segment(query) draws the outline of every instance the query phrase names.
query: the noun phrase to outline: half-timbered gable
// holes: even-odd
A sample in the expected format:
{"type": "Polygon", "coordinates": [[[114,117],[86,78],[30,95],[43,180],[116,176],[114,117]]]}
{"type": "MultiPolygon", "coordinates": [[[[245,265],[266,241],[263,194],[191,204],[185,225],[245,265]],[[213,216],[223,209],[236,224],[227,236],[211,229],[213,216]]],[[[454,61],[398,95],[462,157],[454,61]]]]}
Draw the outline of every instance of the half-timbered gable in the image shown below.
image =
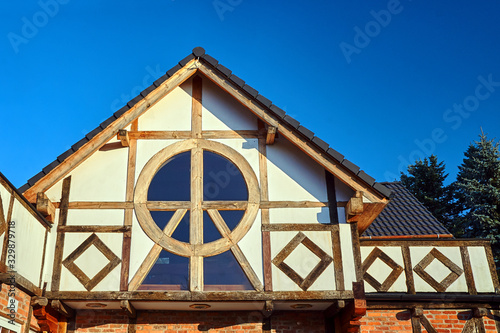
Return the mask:
{"type": "MultiPolygon", "coordinates": [[[[153,323],[168,331],[170,320],[183,311],[246,311],[247,318],[212,319],[211,324],[191,330],[208,332],[217,327],[235,327],[248,322],[265,332],[300,329],[287,322],[306,310],[322,331],[358,331],[367,309],[410,309],[414,330],[431,325],[423,314],[429,301],[460,296],[464,298],[459,307],[486,314],[482,297],[491,297],[489,308],[497,306],[498,282],[489,244],[481,240],[456,240],[427,212],[399,185],[379,183],[239,78],[200,48],[195,48],[191,54],[51,163],[21,188],[22,196],[5,181],[0,189],[0,213],[3,242],[2,263],[7,265],[9,222],[18,221],[15,227],[25,235],[19,242],[19,286],[32,297],[33,314],[42,330],[53,332],[86,331],[101,325],[84,318],[91,312],[93,318],[105,317],[131,332],[153,323]],[[169,319],[158,319],[164,311],[169,311],[169,319]],[[148,317],[151,310],[158,314],[157,319],[148,317]]],[[[4,267],[3,283],[7,278],[8,267],[4,267]]],[[[183,321],[200,322],[193,318],[183,321]]]]}

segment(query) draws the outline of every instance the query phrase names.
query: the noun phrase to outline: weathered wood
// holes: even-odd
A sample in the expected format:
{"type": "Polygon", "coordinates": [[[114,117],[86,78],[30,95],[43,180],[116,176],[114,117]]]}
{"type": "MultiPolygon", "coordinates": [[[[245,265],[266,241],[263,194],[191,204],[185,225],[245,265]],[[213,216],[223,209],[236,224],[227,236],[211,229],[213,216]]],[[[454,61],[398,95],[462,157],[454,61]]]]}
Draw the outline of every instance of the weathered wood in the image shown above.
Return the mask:
{"type": "Polygon", "coordinates": [[[76,301],[80,300],[85,301],[89,300],[100,301],[114,301],[118,300],[141,301],[245,301],[264,301],[269,300],[278,301],[301,300],[319,301],[345,299],[353,299],[353,291],[277,291],[269,292],[247,291],[205,291],[201,292],[179,291],[170,291],[166,292],[156,291],[136,291],[118,292],[114,291],[106,292],[89,292],[85,291],[71,292],[57,292],[47,291],[45,296],[50,299],[54,299],[70,301],[76,301]]]}
{"type": "Polygon", "coordinates": [[[197,75],[192,79],[192,117],[191,121],[192,138],[201,138],[202,128],[202,80],[201,76],[197,75]]]}
{"type": "Polygon", "coordinates": [[[431,286],[438,292],[445,292],[448,287],[463,273],[463,270],[440,252],[440,251],[434,248],[414,267],[413,271],[417,274],[426,282],[431,286]],[[451,271],[441,282],[435,280],[430,274],[425,271],[425,268],[435,259],[439,260],[443,264],[451,271]]]}
{"type": "Polygon", "coordinates": [[[376,218],[383,210],[388,203],[363,203],[363,213],[357,216],[358,226],[358,233],[361,235],[371,224],[376,218]]]}
{"type": "Polygon", "coordinates": [[[267,145],[271,145],[274,144],[275,139],[277,132],[277,127],[273,126],[268,126],[267,130],[266,139],[266,143],[267,145]]]}
{"type": "MultiPolygon", "coordinates": [[[[495,290],[498,291],[500,290],[500,286],[499,279],[497,274],[496,267],[493,254],[492,252],[491,245],[489,241],[485,241],[483,245],[485,250],[488,263],[491,277],[495,290]]],[[[467,244],[468,246],[472,246],[473,245],[467,244]]]]}
{"type": "Polygon", "coordinates": [[[59,226],[57,229],[58,232],[86,233],[123,233],[131,230],[133,226],[113,226],[93,225],[89,225],[81,226],[69,225],[71,226],[65,225],[67,226],[59,226]]]}
{"type": "Polygon", "coordinates": [[[44,239],[44,243],[42,251],[43,251],[42,254],[41,264],[39,278],[39,287],[41,287],[42,286],[44,270],[45,268],[45,261],[47,249],[48,234],[49,230],[47,228],[45,231],[44,239]]]}
{"type": "Polygon", "coordinates": [[[122,300],[120,304],[120,306],[125,312],[129,318],[135,318],[137,317],[137,313],[136,310],[130,302],[131,301],[126,300],[122,300]]]}
{"type": "Polygon", "coordinates": [[[109,151],[118,149],[127,148],[121,144],[123,143],[121,142],[111,142],[113,143],[108,143],[104,145],[100,148],[99,147],[99,151],[109,151]]]}
{"type": "Polygon", "coordinates": [[[202,209],[205,210],[213,209],[222,210],[245,210],[249,204],[245,201],[203,201],[201,205],[202,209]]]}
{"type": "Polygon", "coordinates": [[[120,129],[118,132],[117,137],[120,141],[123,147],[128,147],[130,146],[130,140],[128,131],[124,129],[120,129]]]}
{"type": "Polygon", "coordinates": [[[273,291],[272,283],[272,279],[271,256],[270,233],[270,232],[263,231],[262,234],[263,257],[263,265],[264,285],[265,291],[273,291]]]}
{"type": "Polygon", "coordinates": [[[413,268],[411,260],[410,252],[409,247],[405,244],[404,243],[401,247],[405,273],[406,280],[407,290],[409,294],[415,294],[416,292],[414,283],[413,272],[413,268]]]}
{"type": "Polygon", "coordinates": [[[56,311],[62,315],[67,318],[74,318],[75,314],[75,312],[73,309],[63,302],[59,300],[52,300],[51,303],[51,307],[56,310],[56,311]]]}
{"type": "Polygon", "coordinates": [[[339,226],[338,224],[334,224],[331,232],[334,267],[336,287],[336,290],[342,291],[345,290],[343,265],[342,256],[341,244],[339,226]]]}
{"type": "MultiPolygon", "coordinates": [[[[203,150],[198,147],[191,150],[191,199],[190,222],[190,243],[196,245],[203,244],[203,212],[202,208],[203,194],[203,150]]],[[[200,256],[190,257],[190,291],[203,291],[203,258],[200,256]]],[[[193,96],[193,109],[195,106],[195,101],[193,96]]],[[[195,129],[193,126],[193,132],[196,137],[195,129]]],[[[201,121],[199,126],[201,132],[201,121]]]]}
{"type": "Polygon", "coordinates": [[[369,255],[365,259],[362,264],[364,276],[365,281],[369,283],[377,292],[387,292],[389,289],[400,276],[404,269],[393,260],[386,254],[377,247],[375,247],[369,255]],[[367,272],[376,259],[379,259],[392,269],[392,271],[383,282],[380,282],[367,272]]]}
{"type": "Polygon", "coordinates": [[[426,329],[427,333],[438,333],[438,332],[432,325],[427,318],[423,315],[419,318],[422,326],[426,329]]]}
{"type": "Polygon", "coordinates": [[[460,249],[464,271],[465,276],[468,290],[469,294],[477,294],[477,290],[475,284],[474,278],[471,265],[469,253],[468,248],[464,246],[461,246],[460,249]]]}
{"type": "Polygon", "coordinates": [[[46,220],[53,223],[55,219],[55,213],[56,209],[52,203],[45,194],[46,193],[39,192],[37,195],[36,207],[39,212],[43,215],[46,220]]]}
{"type": "MultiPolygon", "coordinates": [[[[26,320],[26,322],[24,326],[24,333],[30,333],[31,327],[31,323],[33,315],[33,306],[30,305],[29,307],[28,314],[26,320]]],[[[59,333],[63,333],[65,332],[61,332],[59,333]]],[[[10,332],[12,332],[11,330],[10,332]]]]}
{"type": "MultiPolygon", "coordinates": [[[[58,291],[60,286],[60,282],[62,266],[63,254],[64,248],[65,232],[58,232],[56,239],[56,247],[54,256],[53,269],[51,289],[54,291],[58,291]]],[[[68,214],[69,200],[71,181],[71,175],[63,180],[62,190],[61,197],[59,212],[58,226],[65,226],[67,221],[68,214]]]]}
{"type": "Polygon", "coordinates": [[[362,214],[363,214],[364,205],[363,204],[363,192],[359,191],[356,191],[355,195],[349,200],[345,208],[346,220],[348,222],[358,221],[358,216],[362,214]]]}
{"type": "MultiPolygon", "coordinates": [[[[482,306],[490,308],[493,306],[491,304],[475,303],[469,303],[457,302],[451,298],[447,301],[442,299],[440,300],[437,296],[434,301],[417,301],[419,300],[411,301],[392,300],[388,301],[375,301],[369,296],[373,295],[368,294],[367,308],[371,310],[384,310],[405,309],[409,309],[415,307],[420,307],[424,309],[470,309],[472,305],[476,306],[482,306]]],[[[441,295],[436,293],[436,296],[441,295]]]]}
{"type": "MultiPolygon", "coordinates": [[[[133,209],[134,205],[132,201],[124,202],[81,202],[73,201],[75,202],[70,202],[68,208],[71,209],[121,209],[119,210],[126,209],[133,209]]],[[[55,201],[54,205],[56,208],[60,208],[60,203],[55,201]]]]}
{"type": "Polygon", "coordinates": [[[262,224],[262,231],[270,231],[274,232],[279,231],[332,231],[334,228],[334,226],[329,224],[311,223],[296,224],[278,223],[271,224],[262,224]]]}
{"type": "Polygon", "coordinates": [[[9,241],[11,240],[8,235],[10,234],[11,224],[9,223],[11,220],[13,211],[13,207],[15,198],[16,197],[12,194],[10,198],[8,210],[6,220],[7,227],[6,227],[2,250],[1,261],[2,264],[6,264],[8,248],[9,241]]]}
{"type": "Polygon", "coordinates": [[[34,306],[46,306],[49,304],[49,300],[45,297],[37,296],[33,296],[31,299],[31,305],[34,306]]]}
{"type": "MultiPolygon", "coordinates": [[[[178,139],[188,139],[192,137],[191,131],[130,131],[129,134],[130,139],[141,140],[155,140],[178,139]]],[[[202,131],[200,136],[204,139],[228,139],[232,138],[236,139],[247,138],[256,138],[263,137],[260,131],[252,130],[213,130],[209,131],[202,131]]]]}
{"type": "Polygon", "coordinates": [[[152,106],[193,75],[196,70],[193,65],[196,60],[193,59],[173,75],[147,96],[127,111],[106,128],[99,133],[76,152],[70,156],[31,187],[24,194],[28,201],[34,201],[37,192],[44,192],[54,184],[60,180],[72,170],[83,162],[96,151],[109,141],[120,129],[124,128],[152,106]]]}
{"type": "Polygon", "coordinates": [[[378,239],[376,240],[364,239],[360,242],[361,246],[400,246],[403,244],[410,247],[416,246],[417,247],[449,247],[472,246],[489,246],[490,242],[488,240],[474,239],[452,239],[448,238],[442,239],[407,239],[403,238],[401,239],[385,239],[387,240],[378,239]]]}
{"type": "Polygon", "coordinates": [[[358,282],[362,281],[363,277],[363,273],[361,257],[360,246],[360,245],[357,222],[354,222],[350,224],[351,228],[352,246],[353,255],[355,268],[356,281],[358,282]]]}
{"type": "Polygon", "coordinates": [[[128,286],[128,291],[136,291],[140,286],[144,280],[148,273],[156,262],[162,250],[161,246],[155,244],[149,252],[148,254],[141,264],[139,268],[133,277],[128,286]]]}
{"type": "Polygon", "coordinates": [[[42,296],[42,290],[36,286],[31,282],[27,279],[18,273],[9,272],[7,273],[0,273],[0,282],[9,285],[14,285],[21,290],[31,296],[42,296]]]}
{"type": "Polygon", "coordinates": [[[146,204],[147,209],[151,211],[171,211],[181,209],[190,209],[191,207],[191,202],[189,201],[167,201],[169,202],[163,201],[148,201],[146,204]]]}
{"type": "Polygon", "coordinates": [[[330,203],[326,202],[306,201],[261,201],[260,205],[261,209],[284,208],[307,208],[324,207],[328,207],[330,203]]]}
{"type": "Polygon", "coordinates": [[[266,299],[264,306],[264,308],[262,312],[264,317],[267,318],[269,318],[272,314],[274,310],[274,305],[273,301],[267,300],[266,299]]]}
{"type": "Polygon", "coordinates": [[[49,332],[59,332],[59,325],[58,314],[53,308],[46,306],[41,307],[37,307],[33,309],[33,314],[36,318],[39,326],[42,331],[49,332]]]}
{"type": "Polygon", "coordinates": [[[339,223],[338,212],[337,208],[338,206],[336,195],[335,178],[331,173],[326,170],[325,171],[325,180],[327,192],[329,210],[330,222],[331,224],[335,224],[339,223]]]}
{"type": "Polygon", "coordinates": [[[248,279],[252,286],[256,291],[263,291],[264,289],[262,284],[258,277],[238,245],[237,244],[230,248],[232,252],[237,261],[248,279]]]}

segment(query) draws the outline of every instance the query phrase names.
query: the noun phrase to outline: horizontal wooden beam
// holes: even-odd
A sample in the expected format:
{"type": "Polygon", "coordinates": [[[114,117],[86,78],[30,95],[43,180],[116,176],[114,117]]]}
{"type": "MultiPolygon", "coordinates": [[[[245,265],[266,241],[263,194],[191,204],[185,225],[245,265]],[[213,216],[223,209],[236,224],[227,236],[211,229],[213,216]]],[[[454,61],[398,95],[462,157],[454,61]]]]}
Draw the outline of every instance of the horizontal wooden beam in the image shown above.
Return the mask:
{"type": "MultiPolygon", "coordinates": [[[[142,140],[175,139],[188,139],[192,137],[191,131],[130,131],[129,134],[130,139],[142,140]]],[[[265,135],[263,132],[256,130],[238,130],[234,131],[228,130],[222,130],[218,131],[201,131],[201,137],[205,139],[214,139],[237,138],[257,138],[262,137],[265,135]]]]}
{"type": "Polygon", "coordinates": [[[21,290],[31,296],[42,296],[42,290],[24,277],[17,273],[0,273],[0,282],[9,285],[13,285],[21,290]]]}
{"type": "Polygon", "coordinates": [[[109,226],[93,225],[87,226],[77,225],[79,226],[71,225],[59,226],[57,229],[58,232],[62,232],[85,233],[123,233],[131,230],[133,226],[109,226]]]}
{"type": "Polygon", "coordinates": [[[119,300],[140,301],[212,301],[216,302],[221,301],[241,301],[292,300],[302,300],[319,301],[343,299],[352,299],[353,295],[352,291],[292,291],[288,292],[284,291],[270,292],[246,291],[237,291],[215,292],[206,291],[202,292],[178,291],[159,292],[149,291],[106,292],[55,292],[47,291],[45,296],[51,299],[65,300],[70,301],[86,300],[113,301],[119,300]]]}
{"type": "Polygon", "coordinates": [[[261,201],[260,204],[260,208],[270,208],[268,209],[275,208],[308,208],[323,207],[327,207],[329,206],[328,202],[305,201],[261,201]]]}
{"type": "Polygon", "coordinates": [[[361,246],[399,246],[399,247],[403,245],[408,246],[424,246],[447,247],[472,246],[490,246],[490,240],[474,239],[457,239],[453,238],[439,239],[422,239],[414,240],[402,238],[403,239],[392,239],[388,240],[378,239],[376,240],[364,239],[360,241],[361,246]]]}
{"type": "Polygon", "coordinates": [[[262,231],[268,231],[272,232],[279,231],[331,231],[334,229],[334,225],[329,224],[311,223],[296,224],[278,223],[274,223],[270,224],[266,224],[262,225],[262,231]]]}

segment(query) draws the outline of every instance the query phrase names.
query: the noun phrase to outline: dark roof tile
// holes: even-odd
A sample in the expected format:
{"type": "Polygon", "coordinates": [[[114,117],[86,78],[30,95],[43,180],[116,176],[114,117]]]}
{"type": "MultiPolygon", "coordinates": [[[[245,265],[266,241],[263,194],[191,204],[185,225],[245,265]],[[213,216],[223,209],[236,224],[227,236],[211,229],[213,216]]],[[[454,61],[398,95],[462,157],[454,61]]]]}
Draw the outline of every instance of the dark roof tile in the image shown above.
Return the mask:
{"type": "Polygon", "coordinates": [[[357,174],[358,173],[360,168],[356,165],[350,161],[346,159],[345,158],[342,162],[342,166],[343,165],[348,169],[355,174],[357,174]]]}
{"type": "Polygon", "coordinates": [[[104,129],[116,120],[117,119],[114,115],[110,117],[101,123],[100,126],[103,130],[104,129]]]}
{"type": "Polygon", "coordinates": [[[387,236],[411,236],[434,235],[449,235],[449,233],[443,225],[399,182],[393,182],[391,183],[375,183],[373,187],[386,196],[390,195],[391,189],[394,194],[392,199],[364,233],[363,236],[376,236],[380,237],[387,236]],[[420,212],[415,215],[414,212],[420,212]]]}
{"type": "Polygon", "coordinates": [[[375,183],[375,179],[370,176],[363,171],[361,170],[357,175],[364,181],[369,185],[371,186],[375,183]]]}
{"type": "Polygon", "coordinates": [[[271,105],[270,107],[271,111],[273,111],[278,117],[283,118],[284,118],[286,114],[285,111],[284,111],[280,108],[274,105],[271,105]]]}
{"type": "Polygon", "coordinates": [[[21,193],[25,192],[25,191],[31,187],[31,185],[27,183],[22,186],[18,188],[18,191],[21,193]]]}
{"type": "Polygon", "coordinates": [[[286,115],[283,119],[291,125],[292,127],[297,128],[299,127],[300,123],[292,117],[290,115],[286,115]]]}
{"type": "Polygon", "coordinates": [[[46,174],[47,174],[60,164],[61,163],[57,160],[55,160],[44,168],[43,169],[42,171],[46,174]]]}
{"type": "Polygon", "coordinates": [[[231,70],[230,70],[224,66],[219,63],[217,66],[217,69],[223,74],[227,77],[230,77],[231,73],[232,73],[231,70]]]}
{"type": "Polygon", "coordinates": [[[312,140],[312,142],[319,146],[319,147],[325,151],[327,151],[329,147],[328,143],[327,143],[319,138],[318,137],[314,137],[312,140]]]}
{"type": "Polygon", "coordinates": [[[297,130],[309,139],[312,139],[314,137],[314,133],[305,127],[303,126],[299,126],[297,130]]]}
{"type": "Polygon", "coordinates": [[[335,150],[336,149],[330,148],[326,152],[336,160],[339,162],[342,162],[344,159],[344,155],[343,155],[335,150]]]}
{"type": "Polygon", "coordinates": [[[231,80],[237,85],[240,87],[243,87],[245,85],[245,81],[240,78],[237,76],[233,74],[228,78],[231,80]]]}
{"type": "Polygon", "coordinates": [[[139,95],[135,97],[126,104],[131,108],[135,105],[140,101],[143,99],[143,95],[142,97],[139,93],[139,95]]]}
{"type": "Polygon", "coordinates": [[[170,77],[174,75],[178,70],[182,68],[178,63],[177,65],[173,67],[169,70],[168,70],[166,74],[170,77]]]}
{"type": "Polygon", "coordinates": [[[71,148],[69,149],[65,152],[62,154],[58,156],[57,160],[60,162],[62,162],[68,157],[74,153],[74,150],[71,148]]]}
{"type": "Polygon", "coordinates": [[[118,118],[122,115],[131,108],[127,105],[126,105],[119,110],[114,113],[114,115],[117,119],[118,118]]]}
{"type": "Polygon", "coordinates": [[[31,186],[32,186],[46,174],[42,171],[40,172],[36,175],[28,180],[28,184],[31,186]]]}
{"type": "Polygon", "coordinates": [[[179,64],[182,68],[183,67],[190,61],[196,57],[192,54],[191,54],[187,56],[179,62],[179,64]]]}
{"type": "Polygon", "coordinates": [[[192,51],[193,55],[196,57],[203,57],[201,56],[205,55],[205,49],[201,47],[195,47],[192,51]]]}
{"type": "Polygon", "coordinates": [[[241,88],[254,98],[258,95],[258,91],[247,84],[246,84],[241,88]]]}
{"type": "Polygon", "coordinates": [[[256,97],[257,101],[258,101],[263,104],[266,108],[269,108],[272,104],[272,102],[268,99],[261,95],[259,95],[256,97]]]}
{"type": "Polygon", "coordinates": [[[86,135],[86,138],[90,140],[91,139],[101,132],[102,128],[101,130],[100,126],[96,128],[90,132],[86,135]]]}
{"type": "Polygon", "coordinates": [[[214,58],[207,54],[204,54],[203,57],[204,60],[208,62],[211,66],[216,67],[218,65],[218,61],[214,58]]]}
{"type": "Polygon", "coordinates": [[[146,97],[148,95],[157,88],[154,84],[152,85],[151,85],[142,91],[140,95],[143,97],[146,97]]]}
{"type": "Polygon", "coordinates": [[[73,145],[72,144],[72,149],[73,151],[77,151],[79,149],[90,140],[86,137],[83,138],[73,145]]]}
{"type": "Polygon", "coordinates": [[[158,87],[170,77],[170,75],[166,74],[162,76],[156,80],[155,80],[153,84],[157,87],[158,87]]]}

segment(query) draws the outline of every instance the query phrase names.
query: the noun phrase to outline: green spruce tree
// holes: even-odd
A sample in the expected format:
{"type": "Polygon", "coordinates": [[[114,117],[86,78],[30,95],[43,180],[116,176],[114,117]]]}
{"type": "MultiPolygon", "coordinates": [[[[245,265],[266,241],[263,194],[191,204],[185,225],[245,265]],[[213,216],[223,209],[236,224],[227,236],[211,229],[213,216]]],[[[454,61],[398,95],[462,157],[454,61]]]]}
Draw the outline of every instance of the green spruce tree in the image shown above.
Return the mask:
{"type": "Polygon", "coordinates": [[[500,253],[500,159],[499,142],[495,143],[493,139],[489,140],[485,134],[481,133],[479,141],[475,141],[470,145],[465,153],[465,157],[461,166],[459,166],[459,172],[454,186],[458,200],[464,207],[463,213],[456,220],[457,228],[463,231],[463,237],[471,237],[486,238],[492,240],[492,248],[498,268],[499,267],[500,253]]]}
{"type": "Polygon", "coordinates": [[[431,157],[416,161],[415,164],[408,166],[408,175],[401,173],[401,182],[433,215],[451,231],[453,226],[452,222],[454,209],[452,202],[452,188],[443,184],[449,174],[445,174],[445,166],[444,162],[438,162],[438,158],[434,155],[429,156],[431,157]]]}

